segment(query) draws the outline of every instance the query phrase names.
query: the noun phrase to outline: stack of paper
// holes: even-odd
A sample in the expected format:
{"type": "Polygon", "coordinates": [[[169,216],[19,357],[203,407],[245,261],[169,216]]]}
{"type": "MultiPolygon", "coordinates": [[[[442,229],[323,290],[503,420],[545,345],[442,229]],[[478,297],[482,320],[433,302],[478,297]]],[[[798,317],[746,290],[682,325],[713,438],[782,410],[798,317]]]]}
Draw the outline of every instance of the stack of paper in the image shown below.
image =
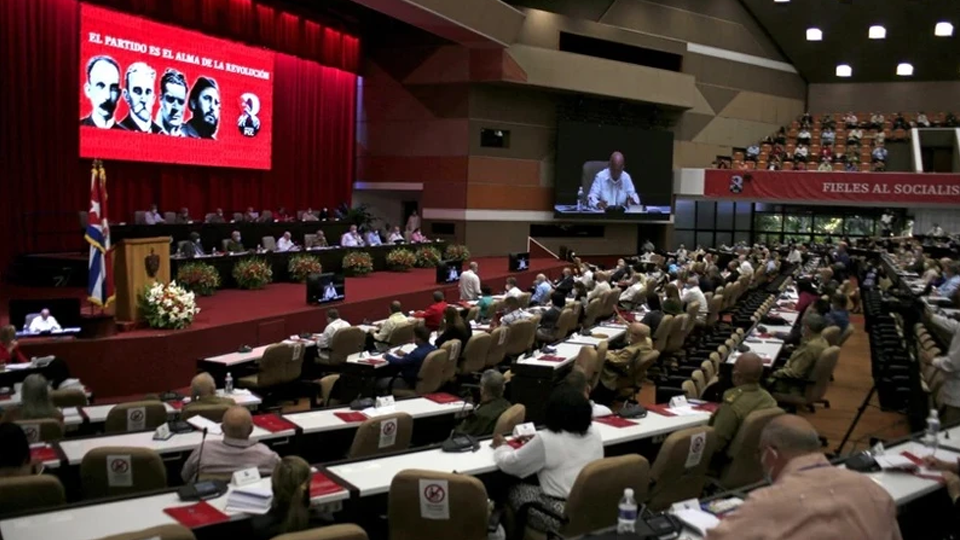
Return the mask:
{"type": "Polygon", "coordinates": [[[705,536],[709,530],[717,526],[720,522],[718,518],[707,512],[698,509],[688,508],[678,510],[673,510],[674,515],[678,518],[688,527],[696,532],[701,536],[705,536]]]}
{"type": "Polygon", "coordinates": [[[272,490],[270,485],[255,485],[235,489],[229,493],[226,508],[227,511],[248,513],[249,514],[266,514],[270,509],[272,502],[272,490]]]}
{"type": "Polygon", "coordinates": [[[221,425],[199,415],[196,415],[186,420],[187,423],[201,431],[206,428],[209,435],[217,435],[222,434],[221,425]]]}

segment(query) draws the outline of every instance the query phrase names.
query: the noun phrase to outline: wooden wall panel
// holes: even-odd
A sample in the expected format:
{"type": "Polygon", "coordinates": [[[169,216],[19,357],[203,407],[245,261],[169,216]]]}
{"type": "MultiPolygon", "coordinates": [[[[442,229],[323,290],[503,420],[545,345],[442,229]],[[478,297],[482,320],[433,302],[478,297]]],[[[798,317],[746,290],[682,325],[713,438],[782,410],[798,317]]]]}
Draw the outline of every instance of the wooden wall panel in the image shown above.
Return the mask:
{"type": "Polygon", "coordinates": [[[445,182],[465,182],[467,178],[467,166],[468,158],[464,156],[366,156],[357,158],[357,181],[366,182],[423,182],[427,180],[445,182]]]}
{"type": "Polygon", "coordinates": [[[553,189],[536,186],[525,186],[505,184],[471,184],[467,187],[467,208],[474,209],[523,210],[535,210],[539,211],[552,210],[554,198],[553,189]]]}
{"type": "Polygon", "coordinates": [[[502,184],[532,186],[540,186],[540,162],[530,160],[476,156],[470,156],[468,166],[467,181],[472,184],[478,183],[485,184],[502,184]]]}

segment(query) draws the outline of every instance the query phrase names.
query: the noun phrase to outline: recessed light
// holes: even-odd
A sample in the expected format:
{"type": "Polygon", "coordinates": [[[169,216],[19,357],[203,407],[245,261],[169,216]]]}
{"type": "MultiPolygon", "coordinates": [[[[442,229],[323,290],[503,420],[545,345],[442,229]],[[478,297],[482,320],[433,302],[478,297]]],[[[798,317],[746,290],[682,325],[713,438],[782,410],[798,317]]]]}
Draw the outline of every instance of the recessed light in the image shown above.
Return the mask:
{"type": "Polygon", "coordinates": [[[914,69],[911,63],[900,63],[897,67],[896,73],[900,76],[912,76],[914,69]]]}
{"type": "Polygon", "coordinates": [[[806,37],[807,41],[822,41],[823,37],[822,31],[817,28],[808,28],[806,31],[806,37]]]}
{"type": "Polygon", "coordinates": [[[884,27],[879,25],[874,25],[869,28],[868,35],[869,39],[885,39],[886,35],[886,31],[884,27]]]}
{"type": "Polygon", "coordinates": [[[841,64],[836,66],[836,77],[852,77],[852,67],[847,64],[841,64]]]}
{"type": "Polygon", "coordinates": [[[786,3],[790,2],[790,0],[774,0],[775,3],[786,3]]]}
{"type": "Polygon", "coordinates": [[[948,22],[938,22],[935,26],[935,35],[942,37],[948,37],[953,35],[954,28],[952,24],[948,22]]]}

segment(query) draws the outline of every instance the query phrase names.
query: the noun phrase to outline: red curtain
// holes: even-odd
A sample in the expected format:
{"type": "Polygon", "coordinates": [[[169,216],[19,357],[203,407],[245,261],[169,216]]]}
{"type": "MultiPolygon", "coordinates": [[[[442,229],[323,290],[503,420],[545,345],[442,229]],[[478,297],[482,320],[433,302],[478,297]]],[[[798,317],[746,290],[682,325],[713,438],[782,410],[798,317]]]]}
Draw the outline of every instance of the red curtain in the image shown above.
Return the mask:
{"type": "MultiPolygon", "coordinates": [[[[252,206],[259,208],[332,207],[349,199],[353,176],[356,85],[356,71],[359,61],[359,41],[355,38],[251,0],[97,0],[101,4],[224,37],[291,53],[276,55],[274,97],[273,169],[265,171],[122,162],[106,162],[111,222],[131,221],[133,212],[156,202],[165,211],[187,206],[197,218],[219,206],[230,212],[252,206]]],[[[3,0],[0,4],[0,74],[5,85],[0,102],[0,160],[0,225],[6,233],[0,245],[0,268],[5,268],[20,253],[82,249],[78,212],[88,208],[90,162],[79,159],[78,110],[79,4],[76,0],[3,0]]]]}

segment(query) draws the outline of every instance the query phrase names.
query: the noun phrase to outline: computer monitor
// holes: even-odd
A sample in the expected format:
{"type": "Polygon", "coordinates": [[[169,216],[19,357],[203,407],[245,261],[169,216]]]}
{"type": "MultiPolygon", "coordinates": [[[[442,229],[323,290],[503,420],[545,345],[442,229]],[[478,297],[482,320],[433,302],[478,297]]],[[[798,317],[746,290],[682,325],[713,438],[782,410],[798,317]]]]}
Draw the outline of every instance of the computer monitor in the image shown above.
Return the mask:
{"type": "Polygon", "coordinates": [[[530,256],[530,252],[518,252],[508,254],[509,262],[509,272],[517,272],[529,270],[530,256]]]}
{"type": "Polygon", "coordinates": [[[436,282],[439,284],[453,283],[459,281],[462,270],[462,262],[454,260],[447,260],[439,263],[436,269],[436,282]]]}
{"type": "Polygon", "coordinates": [[[307,278],[306,287],[308,304],[322,304],[341,301],[345,300],[345,282],[343,274],[327,273],[320,274],[312,274],[307,278]]]}
{"type": "Polygon", "coordinates": [[[62,329],[81,327],[81,303],[79,298],[56,298],[54,299],[16,299],[10,300],[8,310],[10,317],[10,323],[19,331],[27,330],[34,317],[40,314],[43,309],[48,309],[62,329]]]}

